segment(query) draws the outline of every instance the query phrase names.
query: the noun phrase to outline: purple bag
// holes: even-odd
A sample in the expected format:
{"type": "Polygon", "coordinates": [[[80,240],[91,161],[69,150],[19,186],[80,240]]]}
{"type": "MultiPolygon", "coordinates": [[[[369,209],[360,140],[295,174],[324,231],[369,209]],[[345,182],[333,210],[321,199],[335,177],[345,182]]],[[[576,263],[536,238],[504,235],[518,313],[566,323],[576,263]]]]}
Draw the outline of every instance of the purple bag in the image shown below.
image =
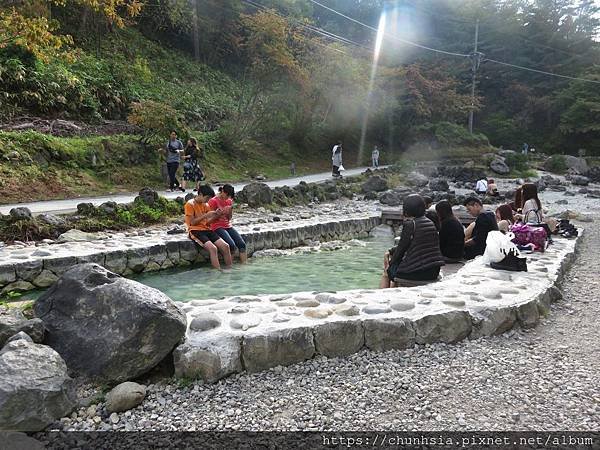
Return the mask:
{"type": "Polygon", "coordinates": [[[544,251],[546,247],[547,235],[546,230],[542,227],[531,226],[531,225],[521,223],[517,223],[511,226],[510,230],[515,236],[511,241],[520,246],[524,246],[528,244],[532,244],[535,246],[535,250],[544,251]]]}

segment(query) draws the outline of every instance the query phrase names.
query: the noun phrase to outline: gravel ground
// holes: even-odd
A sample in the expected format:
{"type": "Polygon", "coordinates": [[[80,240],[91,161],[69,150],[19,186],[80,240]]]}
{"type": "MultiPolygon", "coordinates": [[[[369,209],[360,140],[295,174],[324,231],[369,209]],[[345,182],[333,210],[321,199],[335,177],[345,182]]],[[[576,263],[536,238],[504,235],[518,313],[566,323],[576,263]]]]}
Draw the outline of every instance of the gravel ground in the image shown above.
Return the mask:
{"type": "Polygon", "coordinates": [[[185,386],[174,384],[149,385],[149,393],[142,405],[130,411],[109,417],[101,404],[83,409],[50,428],[73,430],[115,429],[128,430],[355,430],[600,430],[600,325],[598,321],[600,310],[600,254],[596,244],[600,238],[600,222],[595,222],[588,224],[581,253],[564,281],[564,301],[553,306],[551,314],[535,330],[514,330],[502,336],[450,345],[418,346],[412,350],[377,353],[365,351],[343,359],[319,358],[292,366],[250,375],[236,375],[213,385],[195,383],[185,386]]]}

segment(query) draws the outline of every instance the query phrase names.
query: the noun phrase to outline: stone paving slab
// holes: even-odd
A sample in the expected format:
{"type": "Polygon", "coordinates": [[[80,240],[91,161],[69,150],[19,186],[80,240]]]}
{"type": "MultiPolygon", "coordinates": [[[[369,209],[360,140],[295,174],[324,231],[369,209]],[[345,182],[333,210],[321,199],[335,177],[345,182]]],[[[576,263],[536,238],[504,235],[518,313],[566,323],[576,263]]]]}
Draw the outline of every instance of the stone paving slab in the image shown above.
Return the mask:
{"type": "Polygon", "coordinates": [[[357,290],[334,292],[299,292],[291,294],[254,296],[239,295],[221,300],[210,299],[178,304],[188,315],[188,327],[185,343],[177,348],[174,353],[176,375],[212,382],[231,374],[243,371],[254,372],[309,359],[319,354],[332,357],[349,355],[365,348],[377,351],[411,348],[416,344],[454,343],[467,338],[474,339],[503,333],[517,326],[527,328],[535,326],[543,315],[549,314],[549,305],[562,297],[559,288],[564,273],[574,258],[581,234],[576,240],[557,238],[546,252],[527,255],[529,272],[511,272],[495,270],[484,265],[480,258],[466,264],[455,273],[436,283],[420,287],[377,290],[357,290]]]}
{"type": "MultiPolygon", "coordinates": [[[[71,242],[41,246],[11,246],[0,250],[0,289],[5,292],[16,290],[25,291],[49,286],[70,267],[77,263],[88,262],[97,263],[120,275],[129,276],[136,273],[154,271],[208,261],[208,254],[184,234],[170,235],[163,231],[156,231],[147,234],[142,232],[137,236],[121,236],[117,238],[96,240],[88,242],[71,242]]],[[[256,251],[266,249],[284,249],[296,247],[307,241],[326,241],[338,239],[345,240],[361,237],[367,237],[370,230],[380,224],[380,215],[376,213],[363,213],[352,215],[342,219],[326,220],[315,218],[290,222],[274,222],[262,227],[255,225],[237,227],[247,242],[247,250],[250,255],[256,251]]]]}

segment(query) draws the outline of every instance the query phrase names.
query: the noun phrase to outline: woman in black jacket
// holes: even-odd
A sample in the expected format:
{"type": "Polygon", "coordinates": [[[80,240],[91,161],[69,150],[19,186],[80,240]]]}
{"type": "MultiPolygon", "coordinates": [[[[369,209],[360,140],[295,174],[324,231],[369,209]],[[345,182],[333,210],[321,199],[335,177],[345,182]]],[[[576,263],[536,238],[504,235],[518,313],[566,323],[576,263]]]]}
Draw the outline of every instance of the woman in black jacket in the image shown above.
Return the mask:
{"type": "Polygon", "coordinates": [[[424,281],[435,280],[439,277],[440,267],[445,264],[439,246],[439,235],[432,221],[425,217],[425,204],[421,196],[414,194],[404,198],[403,209],[404,222],[399,245],[385,254],[384,261],[384,271],[380,285],[381,288],[395,287],[394,278],[424,281]]]}
{"type": "Polygon", "coordinates": [[[465,233],[463,225],[454,216],[451,204],[446,200],[442,200],[436,204],[435,208],[440,221],[439,239],[441,252],[446,262],[453,262],[464,259],[464,249],[465,233]]]}

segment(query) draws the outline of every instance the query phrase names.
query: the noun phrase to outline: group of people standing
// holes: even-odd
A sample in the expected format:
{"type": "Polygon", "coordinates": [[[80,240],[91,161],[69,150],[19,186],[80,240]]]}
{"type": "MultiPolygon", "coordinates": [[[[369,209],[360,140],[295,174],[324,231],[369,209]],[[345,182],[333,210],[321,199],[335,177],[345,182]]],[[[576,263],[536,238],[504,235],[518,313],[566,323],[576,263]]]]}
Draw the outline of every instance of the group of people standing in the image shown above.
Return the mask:
{"type": "MultiPolygon", "coordinates": [[[[338,178],[342,177],[341,172],[345,170],[342,163],[342,153],[343,149],[341,140],[336,143],[332,149],[332,175],[334,178],[338,178]]],[[[379,149],[376,145],[372,151],[371,158],[372,168],[379,168],[379,161],[380,153],[379,149]]]]}
{"type": "MultiPolygon", "coordinates": [[[[384,269],[380,288],[395,287],[395,279],[423,281],[437,280],[442,266],[448,263],[454,263],[474,258],[485,253],[487,237],[490,231],[499,230],[505,233],[511,230],[515,224],[523,224],[546,229],[549,236],[556,228],[556,221],[545,218],[536,185],[532,183],[525,183],[516,192],[514,202],[498,206],[495,212],[485,209],[479,197],[473,196],[466,199],[464,204],[469,214],[476,219],[466,229],[455,216],[450,202],[442,200],[433,207],[431,200],[416,194],[410,195],[404,199],[403,206],[404,223],[398,245],[384,255],[384,269]]],[[[545,250],[532,244],[530,250],[545,250]]]]}
{"type": "Polygon", "coordinates": [[[169,193],[175,190],[186,191],[186,182],[194,183],[194,190],[197,190],[199,182],[205,178],[199,162],[202,155],[197,140],[192,137],[189,138],[185,147],[182,142],[178,137],[176,131],[171,131],[169,140],[164,148],[159,150],[166,152],[166,165],[169,182],[169,193]],[[181,184],[177,178],[177,172],[183,159],[183,179],[181,184]]]}

